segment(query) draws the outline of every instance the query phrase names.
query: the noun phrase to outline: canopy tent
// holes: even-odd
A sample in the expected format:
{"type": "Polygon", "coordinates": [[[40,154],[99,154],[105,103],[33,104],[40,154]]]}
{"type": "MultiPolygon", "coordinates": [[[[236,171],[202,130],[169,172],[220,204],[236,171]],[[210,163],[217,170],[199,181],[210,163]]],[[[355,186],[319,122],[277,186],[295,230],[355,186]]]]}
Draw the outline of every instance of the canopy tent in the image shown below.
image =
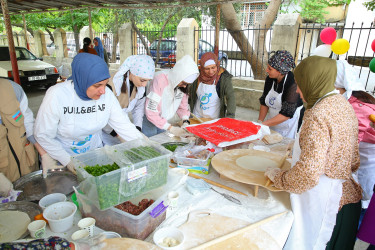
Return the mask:
{"type": "MultiPolygon", "coordinates": [[[[0,0],[2,8],[3,18],[5,25],[8,39],[10,56],[12,63],[12,68],[14,79],[17,83],[20,83],[17,63],[11,25],[9,15],[16,14],[25,14],[49,12],[62,11],[69,11],[79,9],[88,9],[89,14],[89,18],[90,34],[91,32],[91,17],[90,13],[92,8],[135,9],[169,8],[194,6],[209,5],[216,5],[222,3],[244,2],[246,0],[231,0],[227,1],[221,0],[203,0],[199,1],[185,0],[92,0],[56,0],[52,1],[42,0],[0,0]]],[[[217,43],[215,43],[215,52],[217,52],[217,43]]],[[[26,26],[25,21],[24,22],[24,26],[26,26]]]]}

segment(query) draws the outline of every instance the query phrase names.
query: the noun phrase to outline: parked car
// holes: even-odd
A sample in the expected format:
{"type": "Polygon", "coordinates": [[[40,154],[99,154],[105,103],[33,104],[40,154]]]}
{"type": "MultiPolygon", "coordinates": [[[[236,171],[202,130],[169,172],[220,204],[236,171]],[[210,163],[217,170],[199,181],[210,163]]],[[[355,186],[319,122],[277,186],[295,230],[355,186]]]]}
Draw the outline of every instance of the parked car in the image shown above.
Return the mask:
{"type": "MultiPolygon", "coordinates": [[[[169,39],[162,39],[160,46],[160,58],[158,62],[162,67],[173,67],[176,61],[176,54],[175,56],[176,51],[177,41],[169,39]]],[[[200,60],[203,54],[207,52],[214,52],[214,48],[211,44],[204,40],[199,39],[199,44],[198,59],[200,60]]],[[[226,69],[228,61],[228,56],[224,51],[220,51],[218,56],[222,67],[226,69]]],[[[156,58],[156,55],[158,40],[155,40],[150,47],[150,52],[155,62],[156,58]]]]}
{"type": "MultiPolygon", "coordinates": [[[[22,87],[37,86],[50,86],[56,83],[59,76],[59,73],[56,67],[48,63],[44,62],[39,58],[32,54],[30,51],[23,47],[15,47],[15,51],[18,64],[19,74],[22,87]]],[[[9,46],[0,46],[0,77],[9,79],[14,80],[10,58],[9,50],[9,46]]]]}

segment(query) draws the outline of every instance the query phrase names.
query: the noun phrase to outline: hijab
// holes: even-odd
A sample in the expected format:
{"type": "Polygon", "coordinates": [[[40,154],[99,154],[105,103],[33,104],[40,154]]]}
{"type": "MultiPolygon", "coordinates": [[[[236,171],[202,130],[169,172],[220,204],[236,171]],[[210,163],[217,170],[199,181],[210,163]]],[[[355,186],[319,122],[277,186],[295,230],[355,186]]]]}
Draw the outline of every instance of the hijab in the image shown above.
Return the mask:
{"type": "Polygon", "coordinates": [[[128,57],[120,67],[118,72],[114,75],[113,81],[115,88],[117,94],[119,95],[121,92],[121,88],[123,84],[124,78],[124,74],[129,71],[133,74],[139,77],[147,79],[153,79],[155,71],[155,65],[153,60],[150,56],[146,55],[135,55],[128,57]]]}
{"type": "Polygon", "coordinates": [[[338,60],[336,61],[337,69],[337,75],[336,80],[334,86],[337,88],[343,88],[347,91],[342,95],[348,100],[351,96],[353,91],[365,91],[365,89],[363,85],[359,80],[356,73],[354,72],[353,67],[350,66],[346,60],[338,60]]]}
{"type": "Polygon", "coordinates": [[[310,56],[300,62],[298,66],[294,69],[294,74],[297,85],[300,89],[307,104],[307,109],[312,108],[316,102],[327,94],[335,90],[334,84],[336,79],[337,68],[335,60],[328,58],[317,56],[310,56]]]}
{"type": "Polygon", "coordinates": [[[98,56],[102,58],[104,61],[104,49],[102,43],[102,42],[99,37],[96,37],[93,39],[97,40],[98,44],[99,45],[94,47],[96,48],[94,48],[96,51],[98,56]]]}
{"type": "Polygon", "coordinates": [[[198,78],[198,81],[206,84],[211,85],[214,83],[217,84],[220,77],[219,72],[220,66],[220,62],[215,54],[211,52],[206,52],[208,53],[203,54],[200,61],[200,74],[198,78]],[[215,75],[211,76],[205,73],[204,68],[205,63],[210,60],[213,60],[215,63],[217,67],[217,71],[216,71],[215,75]]]}
{"type": "Polygon", "coordinates": [[[100,58],[96,55],[91,54],[87,53],[80,53],[75,56],[71,65],[72,69],[72,76],[67,79],[69,80],[73,80],[75,90],[78,96],[83,100],[87,101],[92,99],[87,96],[87,89],[91,86],[96,83],[104,80],[110,78],[109,70],[106,63],[100,58]]]}
{"type": "Polygon", "coordinates": [[[279,50],[277,51],[272,51],[271,54],[272,56],[269,58],[268,63],[270,66],[278,71],[283,75],[286,75],[293,68],[295,68],[295,64],[294,59],[290,52],[289,52],[285,50],[279,50]]]}

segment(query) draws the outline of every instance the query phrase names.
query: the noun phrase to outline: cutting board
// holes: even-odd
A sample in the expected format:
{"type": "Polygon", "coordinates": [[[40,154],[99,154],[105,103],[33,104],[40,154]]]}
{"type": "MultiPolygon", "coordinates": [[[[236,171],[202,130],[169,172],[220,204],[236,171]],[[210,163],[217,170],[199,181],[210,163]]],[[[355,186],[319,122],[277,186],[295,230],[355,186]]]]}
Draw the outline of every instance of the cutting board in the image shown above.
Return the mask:
{"type": "MultiPolygon", "coordinates": [[[[199,246],[204,243],[228,234],[251,224],[251,223],[238,219],[228,217],[212,213],[208,211],[191,212],[187,222],[178,228],[183,231],[185,236],[185,241],[182,247],[184,249],[188,249],[199,246]]],[[[277,249],[281,249],[273,238],[259,227],[256,227],[226,240],[219,242],[205,249],[277,249]]]]}
{"type": "Polygon", "coordinates": [[[127,238],[113,238],[111,239],[107,239],[103,241],[107,244],[102,248],[104,249],[119,250],[125,249],[132,250],[132,249],[137,250],[157,250],[162,249],[157,246],[147,242],[135,239],[127,238]]]}
{"type": "MultiPolygon", "coordinates": [[[[268,178],[264,176],[264,172],[260,171],[256,171],[244,168],[237,165],[236,160],[241,157],[246,156],[254,156],[261,157],[272,160],[272,161],[279,162],[283,159],[282,155],[269,152],[262,151],[250,149],[236,149],[224,151],[214,156],[211,161],[212,166],[220,175],[235,181],[243,183],[248,184],[259,186],[266,188],[271,191],[283,191],[271,185],[266,187],[266,185],[268,178]]],[[[291,165],[288,161],[284,161],[284,162],[281,168],[282,170],[286,170],[290,169],[291,165]]]]}

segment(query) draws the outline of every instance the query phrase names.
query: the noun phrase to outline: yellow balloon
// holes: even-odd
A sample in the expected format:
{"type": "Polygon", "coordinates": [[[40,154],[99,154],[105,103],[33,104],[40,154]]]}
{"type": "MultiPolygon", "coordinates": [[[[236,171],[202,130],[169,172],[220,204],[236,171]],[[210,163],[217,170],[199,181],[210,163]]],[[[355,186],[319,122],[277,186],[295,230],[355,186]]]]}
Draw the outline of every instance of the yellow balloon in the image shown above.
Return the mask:
{"type": "Polygon", "coordinates": [[[335,54],[339,55],[344,54],[349,50],[350,46],[349,42],[345,39],[337,39],[332,43],[331,48],[331,49],[335,54]]]}

